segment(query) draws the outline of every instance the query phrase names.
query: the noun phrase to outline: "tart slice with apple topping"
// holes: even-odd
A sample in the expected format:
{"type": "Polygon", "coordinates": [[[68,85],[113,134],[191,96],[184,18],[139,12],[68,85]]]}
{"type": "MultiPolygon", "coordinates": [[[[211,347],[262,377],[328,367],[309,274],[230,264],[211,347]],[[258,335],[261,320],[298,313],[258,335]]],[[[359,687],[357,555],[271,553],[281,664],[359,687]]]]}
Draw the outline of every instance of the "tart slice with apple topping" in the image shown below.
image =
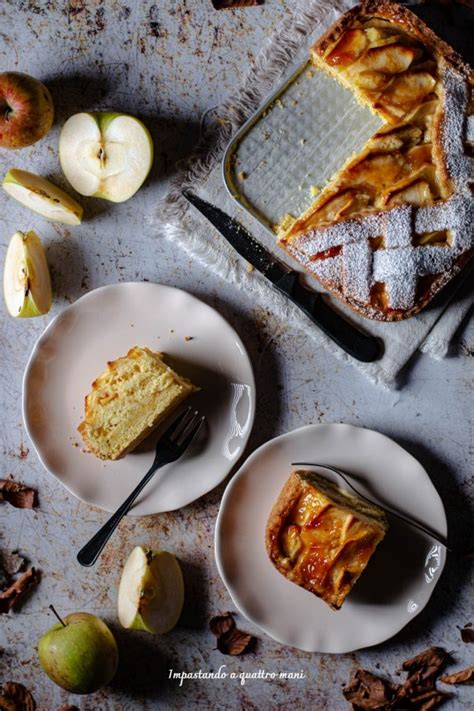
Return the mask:
{"type": "Polygon", "coordinates": [[[301,470],[293,472],[285,484],[270,514],[266,529],[266,545],[268,554],[273,564],[286,578],[319,597],[335,611],[340,608],[358,579],[365,569],[377,546],[385,536],[388,526],[385,514],[381,508],[343,490],[327,479],[314,472],[301,470]]]}

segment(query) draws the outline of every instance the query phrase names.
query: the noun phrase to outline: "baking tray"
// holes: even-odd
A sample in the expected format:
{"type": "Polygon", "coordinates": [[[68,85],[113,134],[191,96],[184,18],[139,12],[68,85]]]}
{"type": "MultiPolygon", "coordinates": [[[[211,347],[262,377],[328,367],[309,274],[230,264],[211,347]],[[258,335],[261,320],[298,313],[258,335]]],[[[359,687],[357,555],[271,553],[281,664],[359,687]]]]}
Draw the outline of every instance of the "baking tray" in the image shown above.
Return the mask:
{"type": "Polygon", "coordinates": [[[228,191],[235,200],[255,217],[274,235],[274,228],[288,212],[295,217],[302,214],[314,201],[317,194],[352,154],[360,151],[370,137],[382,126],[383,122],[355,100],[352,93],[315,66],[308,60],[268,98],[258,111],[240,128],[227,147],[223,160],[223,178],[228,191]]]}

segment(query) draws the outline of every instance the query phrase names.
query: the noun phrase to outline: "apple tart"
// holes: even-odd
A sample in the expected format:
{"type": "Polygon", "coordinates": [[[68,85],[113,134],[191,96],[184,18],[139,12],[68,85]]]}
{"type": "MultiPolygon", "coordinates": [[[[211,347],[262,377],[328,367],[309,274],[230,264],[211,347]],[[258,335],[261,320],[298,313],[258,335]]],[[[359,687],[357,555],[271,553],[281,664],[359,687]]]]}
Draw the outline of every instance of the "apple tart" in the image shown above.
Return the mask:
{"type": "Polygon", "coordinates": [[[384,510],[361,498],[348,493],[317,473],[302,470],[292,472],[284,486],[270,514],[266,529],[266,545],[268,554],[273,564],[286,578],[316,595],[335,610],[340,608],[356,582],[366,567],[377,546],[385,536],[388,526],[384,510]]]}
{"type": "Polygon", "coordinates": [[[78,429],[88,450],[102,460],[115,460],[133,449],[188,396],[199,389],[186,378],[179,375],[163,360],[161,355],[148,349],[134,346],[126,355],[108,363],[107,368],[92,384],[92,389],[85,399],[85,416],[78,429]]]}
{"type": "Polygon", "coordinates": [[[409,10],[385,0],[368,0],[342,16],[311,49],[311,60],[316,67],[326,72],[352,91],[357,100],[383,119],[385,125],[372,136],[359,154],[352,156],[323,189],[309,209],[297,219],[285,222],[279,236],[280,245],[331,292],[365,317],[388,321],[404,319],[418,313],[473,255],[474,215],[472,188],[474,125],[474,104],[471,96],[474,74],[458,55],[409,10]]]}

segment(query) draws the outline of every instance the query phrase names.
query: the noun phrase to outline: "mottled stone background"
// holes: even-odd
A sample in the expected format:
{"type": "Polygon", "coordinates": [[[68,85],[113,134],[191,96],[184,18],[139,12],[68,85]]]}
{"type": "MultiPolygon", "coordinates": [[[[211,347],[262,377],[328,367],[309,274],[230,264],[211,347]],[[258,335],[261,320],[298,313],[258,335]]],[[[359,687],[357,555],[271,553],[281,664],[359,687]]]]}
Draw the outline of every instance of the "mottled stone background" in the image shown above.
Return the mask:
{"type": "MultiPolygon", "coordinates": [[[[42,572],[42,581],[19,612],[0,618],[1,681],[15,680],[31,688],[42,711],[54,711],[67,701],[90,711],[146,709],[310,709],[336,711],[348,708],[339,688],[359,664],[390,675],[405,657],[435,643],[453,651],[459,667],[472,663],[472,653],[457,629],[470,621],[473,613],[468,562],[453,554],[427,609],[391,641],[360,653],[338,656],[311,654],[284,647],[260,634],[255,653],[239,658],[223,657],[215,648],[215,639],[207,629],[210,616],[233,607],[216,570],[213,554],[213,528],[224,484],[195,503],[175,513],[124,521],[98,564],[91,571],[80,568],[75,559],[76,552],[106,518],[105,513],[78,502],[41,467],[25,435],[21,419],[21,378],[30,350],[46,324],[60,309],[95,287],[123,280],[149,280],[185,288],[219,310],[242,335],[254,365],[258,391],[257,414],[248,452],[271,437],[304,424],[341,421],[374,428],[394,438],[418,458],[427,469],[445,502],[453,544],[466,548],[471,529],[469,455],[472,436],[469,396],[472,379],[472,332],[463,331],[450,357],[440,364],[425,356],[415,358],[399,393],[373,388],[359,373],[316,348],[288,323],[280,322],[202,268],[148,227],[145,217],[175,171],[176,161],[184,157],[198,138],[201,114],[230,96],[262,44],[293,5],[290,0],[268,0],[260,8],[216,12],[209,0],[4,0],[0,4],[0,68],[28,72],[48,83],[58,112],[55,127],[45,140],[18,153],[0,152],[0,173],[13,166],[35,170],[66,186],[57,159],[58,130],[67,116],[79,110],[112,108],[140,115],[153,133],[158,156],[150,180],[134,198],[121,206],[83,198],[87,218],[78,229],[46,222],[0,194],[1,262],[9,239],[15,230],[35,228],[47,245],[54,284],[54,307],[48,317],[17,322],[2,314],[1,361],[3,476],[11,475],[38,488],[40,505],[37,511],[21,511],[0,503],[1,548],[21,550],[42,572]],[[38,638],[53,622],[47,606],[52,602],[62,614],[85,609],[109,621],[120,643],[121,661],[118,677],[109,688],[91,697],[73,697],[55,687],[41,671],[35,649],[38,638]],[[181,559],[186,580],[187,605],[179,627],[163,638],[120,630],[116,617],[117,586],[123,561],[133,546],[141,543],[170,550],[181,559]],[[185,682],[182,688],[167,680],[168,670],[215,670],[224,662],[228,671],[305,671],[306,679],[288,682],[250,681],[242,687],[232,681],[185,682]]],[[[460,687],[446,709],[469,709],[469,689],[460,687]]],[[[239,621],[242,628],[253,630],[245,620],[239,621]]]]}

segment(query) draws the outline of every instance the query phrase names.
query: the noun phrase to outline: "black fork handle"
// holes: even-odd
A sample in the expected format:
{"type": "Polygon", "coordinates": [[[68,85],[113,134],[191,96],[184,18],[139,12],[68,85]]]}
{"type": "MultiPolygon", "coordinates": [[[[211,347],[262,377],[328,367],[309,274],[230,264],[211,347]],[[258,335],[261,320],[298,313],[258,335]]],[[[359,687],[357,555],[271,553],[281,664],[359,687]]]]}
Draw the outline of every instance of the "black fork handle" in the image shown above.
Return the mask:
{"type": "Polygon", "coordinates": [[[167,463],[164,459],[156,458],[151,467],[137,486],[123,503],[111,517],[106,522],[85,546],[81,549],[77,555],[77,560],[82,566],[89,567],[94,565],[105,545],[111,536],[121,520],[128,512],[139,495],[154,475],[158,468],[167,463]]]}

